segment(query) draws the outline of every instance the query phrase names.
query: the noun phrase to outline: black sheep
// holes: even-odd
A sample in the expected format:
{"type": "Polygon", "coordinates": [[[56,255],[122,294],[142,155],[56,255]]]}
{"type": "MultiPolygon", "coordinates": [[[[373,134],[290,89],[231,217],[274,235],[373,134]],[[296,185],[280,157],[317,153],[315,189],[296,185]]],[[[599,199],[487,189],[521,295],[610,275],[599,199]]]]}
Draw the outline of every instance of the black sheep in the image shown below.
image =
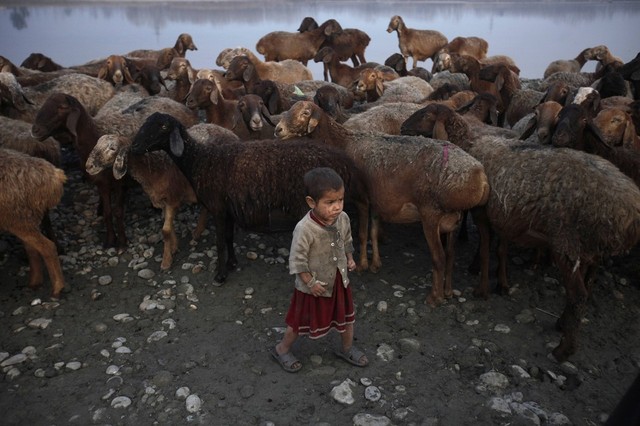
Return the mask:
{"type": "Polygon", "coordinates": [[[366,185],[353,161],[338,149],[304,140],[297,141],[261,140],[244,143],[214,143],[200,144],[191,139],[185,127],[169,114],[153,113],[141,127],[134,140],[131,153],[138,154],[148,151],[164,150],[169,154],[192,185],[201,204],[209,210],[215,222],[218,257],[215,278],[219,282],[225,282],[229,269],[238,265],[233,246],[233,232],[235,223],[244,228],[252,228],[268,225],[271,211],[279,210],[296,218],[301,217],[307,210],[302,176],[310,169],[323,166],[333,168],[344,179],[346,191],[358,208],[359,220],[360,257],[366,257],[368,202],[366,185]]]}

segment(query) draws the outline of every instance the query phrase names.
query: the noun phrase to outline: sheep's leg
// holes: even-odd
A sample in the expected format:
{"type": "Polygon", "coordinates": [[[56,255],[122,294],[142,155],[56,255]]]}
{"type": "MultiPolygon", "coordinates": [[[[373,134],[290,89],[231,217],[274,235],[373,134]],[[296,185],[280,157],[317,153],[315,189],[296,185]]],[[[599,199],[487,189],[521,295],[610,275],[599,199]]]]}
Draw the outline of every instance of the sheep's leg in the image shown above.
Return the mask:
{"type": "Polygon", "coordinates": [[[323,63],[323,71],[324,81],[329,81],[329,67],[327,63],[323,63]]]}
{"type": "Polygon", "coordinates": [[[35,288],[42,285],[43,279],[41,260],[44,260],[52,286],[51,298],[58,299],[62,290],[65,286],[62,271],[55,244],[36,229],[16,232],[15,235],[24,243],[30,265],[29,284],[29,288],[35,288]]]}
{"type": "Polygon", "coordinates": [[[468,209],[463,212],[462,220],[460,226],[458,235],[458,239],[461,241],[468,241],[468,230],[467,223],[468,213],[468,209]]]}
{"type": "Polygon", "coordinates": [[[226,221],[226,226],[227,228],[225,233],[226,235],[227,257],[227,269],[234,269],[238,265],[238,261],[236,255],[234,247],[234,221],[232,217],[228,217],[226,221]]]}
{"type": "Polygon", "coordinates": [[[577,341],[581,320],[585,314],[586,310],[586,303],[588,295],[584,280],[585,274],[590,265],[579,265],[575,271],[573,265],[571,265],[564,256],[554,253],[554,258],[561,272],[565,284],[566,294],[566,303],[565,308],[556,325],[562,329],[563,335],[560,343],[552,352],[554,357],[560,362],[564,361],[577,350],[577,341]]]}
{"type": "Polygon", "coordinates": [[[449,232],[444,235],[446,246],[446,260],[445,269],[444,292],[444,298],[451,298],[453,295],[452,287],[453,275],[454,260],[455,254],[455,238],[453,232],[449,232]]]}
{"type": "Polygon", "coordinates": [[[192,238],[195,240],[199,239],[202,234],[206,228],[207,223],[208,219],[208,212],[204,206],[200,206],[200,208],[196,227],[195,228],[192,233],[192,238]]]}
{"type": "Polygon", "coordinates": [[[99,186],[98,189],[102,206],[102,214],[104,222],[106,229],[106,235],[104,245],[106,247],[114,247],[116,238],[112,218],[111,195],[107,186],[99,186]]]}
{"type": "Polygon", "coordinates": [[[369,268],[367,252],[368,231],[369,225],[369,215],[370,211],[368,203],[357,203],[358,217],[358,234],[360,255],[360,259],[356,269],[359,271],[364,271],[369,268]]]}
{"type": "MultiPolygon", "coordinates": [[[[354,67],[356,67],[360,65],[360,62],[358,57],[355,52],[352,56],[351,54],[351,59],[354,67]]],[[[363,62],[361,63],[364,63],[364,59],[363,62]]]]}
{"type": "Polygon", "coordinates": [[[431,254],[432,262],[432,290],[430,294],[426,299],[426,303],[434,307],[440,304],[444,301],[444,278],[446,257],[440,236],[440,232],[437,226],[433,226],[428,220],[428,214],[422,213],[422,221],[423,231],[431,254]]]}
{"type": "Polygon", "coordinates": [[[41,224],[42,231],[45,236],[56,244],[57,249],[59,254],[64,253],[58,242],[50,218],[48,210],[44,215],[41,224]]]}
{"type": "Polygon", "coordinates": [[[480,283],[474,290],[474,296],[487,299],[489,294],[489,263],[490,241],[490,227],[488,218],[484,207],[478,207],[471,210],[472,216],[477,228],[479,235],[479,246],[475,257],[479,259],[480,267],[480,283]]]}
{"type": "Polygon", "coordinates": [[[498,247],[498,274],[499,292],[503,295],[507,295],[509,290],[507,270],[507,266],[508,242],[505,238],[499,238],[498,247]]]}
{"type": "Polygon", "coordinates": [[[125,191],[124,187],[120,183],[116,183],[114,188],[115,196],[115,203],[116,207],[114,211],[115,221],[117,228],[117,232],[116,236],[117,240],[117,246],[121,251],[127,248],[127,241],[125,229],[124,218],[124,205],[125,191]]]}
{"type": "Polygon", "coordinates": [[[372,247],[372,260],[369,266],[369,271],[376,273],[381,269],[382,263],[380,256],[379,247],[380,225],[380,220],[379,216],[374,212],[371,218],[371,229],[370,236],[372,247]]]}
{"type": "Polygon", "coordinates": [[[176,208],[172,206],[165,206],[164,211],[164,220],[162,229],[163,239],[163,255],[161,265],[161,270],[166,270],[170,268],[173,260],[173,254],[178,250],[178,241],[174,227],[174,221],[176,213],[176,208]]]}

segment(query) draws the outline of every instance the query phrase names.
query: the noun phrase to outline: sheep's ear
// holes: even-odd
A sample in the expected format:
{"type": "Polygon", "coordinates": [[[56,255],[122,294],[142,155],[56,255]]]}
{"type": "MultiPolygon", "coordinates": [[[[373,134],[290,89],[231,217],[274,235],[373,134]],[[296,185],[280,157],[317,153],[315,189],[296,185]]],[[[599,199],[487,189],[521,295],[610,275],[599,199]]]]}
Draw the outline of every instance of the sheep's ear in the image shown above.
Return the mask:
{"type": "Polygon", "coordinates": [[[496,126],[498,126],[498,112],[496,108],[491,108],[489,112],[490,117],[491,125],[496,126]]]}
{"type": "Polygon", "coordinates": [[[629,147],[635,145],[636,131],[635,127],[633,123],[629,118],[627,122],[623,136],[622,144],[625,146],[629,147]]]}
{"type": "Polygon", "coordinates": [[[261,109],[261,113],[263,117],[270,125],[275,127],[275,125],[272,121],[271,119],[270,112],[264,104],[261,109]]]}
{"type": "Polygon", "coordinates": [[[447,140],[449,139],[448,134],[445,128],[444,121],[442,118],[438,118],[435,123],[433,131],[433,138],[436,139],[443,140],[447,140]]]}
{"type": "Polygon", "coordinates": [[[311,134],[315,129],[319,123],[321,118],[321,110],[318,106],[318,108],[313,108],[311,111],[311,115],[308,122],[307,134],[311,134]]]}
{"type": "Polygon", "coordinates": [[[376,78],[375,84],[376,92],[378,96],[382,96],[382,95],[384,91],[383,80],[381,76],[378,78],[376,78]]]}
{"type": "Polygon", "coordinates": [[[269,97],[268,101],[267,103],[270,114],[276,114],[278,110],[278,106],[280,99],[280,97],[278,91],[274,91],[269,97]]]}
{"type": "Polygon", "coordinates": [[[244,82],[246,82],[250,81],[255,72],[255,68],[253,64],[248,64],[243,73],[242,77],[244,82]]]}
{"type": "Polygon", "coordinates": [[[455,110],[457,113],[462,114],[463,114],[469,111],[469,110],[474,103],[475,102],[475,98],[470,101],[463,105],[462,105],[455,110]]]}
{"type": "Polygon", "coordinates": [[[75,106],[71,108],[71,109],[66,119],[66,126],[70,133],[77,139],[77,127],[80,116],[80,110],[75,106]]]}
{"type": "Polygon", "coordinates": [[[500,91],[504,85],[504,77],[501,72],[496,78],[495,81],[495,85],[498,91],[500,91]]]}
{"type": "Polygon", "coordinates": [[[130,84],[134,83],[135,81],[135,80],[132,76],[128,67],[126,65],[124,68],[124,77],[126,82],[130,84]]]}
{"type": "Polygon", "coordinates": [[[106,77],[108,72],[108,68],[106,64],[99,69],[98,73],[97,78],[102,80],[106,80],[106,77]]]}
{"type": "Polygon", "coordinates": [[[600,144],[608,149],[613,149],[613,147],[606,142],[600,130],[593,124],[592,120],[588,119],[585,129],[585,133],[589,136],[595,139],[596,143],[600,143],[600,144]]]}
{"type": "Polygon", "coordinates": [[[174,127],[170,135],[170,149],[173,154],[178,157],[182,156],[184,149],[184,141],[178,127],[174,127]]]}
{"type": "Polygon", "coordinates": [[[526,126],[519,138],[520,140],[524,140],[528,138],[532,135],[534,131],[537,126],[537,116],[534,114],[529,121],[528,121],[526,126]]]}
{"type": "MultiPolygon", "coordinates": [[[[217,90],[212,90],[209,97],[211,102],[215,105],[219,104],[218,103],[219,91],[217,90]]],[[[216,80],[214,83],[216,85],[216,89],[218,85],[217,79],[216,80]]]]}
{"type": "Polygon", "coordinates": [[[114,177],[118,180],[122,178],[127,172],[128,160],[128,155],[126,149],[121,149],[118,153],[113,164],[113,173],[114,177]]]}

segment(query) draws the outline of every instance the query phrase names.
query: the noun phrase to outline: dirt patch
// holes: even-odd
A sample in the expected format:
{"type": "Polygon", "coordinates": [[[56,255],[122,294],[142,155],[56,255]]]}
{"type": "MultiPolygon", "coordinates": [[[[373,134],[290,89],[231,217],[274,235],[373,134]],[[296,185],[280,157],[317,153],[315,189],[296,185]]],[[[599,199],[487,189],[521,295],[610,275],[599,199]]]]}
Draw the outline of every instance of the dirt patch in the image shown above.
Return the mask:
{"type": "Polygon", "coordinates": [[[384,265],[380,273],[351,274],[357,313],[356,344],[367,353],[371,365],[361,370],[333,356],[337,335],[316,341],[300,339],[293,348],[304,366],[298,374],[287,374],[271,359],[268,350],[280,337],[294,283],[285,265],[292,232],[263,233],[237,232],[236,241],[240,264],[222,287],[213,281],[213,233],[194,243],[189,243],[197,212],[186,208],[177,218],[181,247],[170,272],[160,272],[160,214],[139,190],[130,191],[127,218],[130,246],[124,254],[102,249],[103,222],[95,214],[98,196],[73,169],[63,202],[53,217],[65,252],[62,256],[65,277],[71,290],[57,303],[48,302],[48,286],[35,292],[26,289],[26,259],[22,248],[10,235],[0,238],[0,316],[4,320],[0,332],[0,407],[5,425],[99,424],[130,425],[163,424],[278,425],[289,424],[422,424],[426,425],[531,424],[600,425],[638,373],[640,366],[639,249],[601,267],[579,340],[579,352],[562,366],[546,357],[561,336],[554,328],[556,316],[563,310],[564,295],[554,266],[532,267],[533,252],[515,249],[510,252],[511,294],[504,296],[492,295],[488,301],[474,299],[471,290],[478,278],[466,271],[478,239],[472,226],[470,242],[458,242],[454,283],[457,296],[434,310],[424,304],[431,283],[429,254],[419,225],[385,225],[386,242],[382,247],[384,265]],[[341,384],[354,402],[338,401],[331,390],[341,384]]]}

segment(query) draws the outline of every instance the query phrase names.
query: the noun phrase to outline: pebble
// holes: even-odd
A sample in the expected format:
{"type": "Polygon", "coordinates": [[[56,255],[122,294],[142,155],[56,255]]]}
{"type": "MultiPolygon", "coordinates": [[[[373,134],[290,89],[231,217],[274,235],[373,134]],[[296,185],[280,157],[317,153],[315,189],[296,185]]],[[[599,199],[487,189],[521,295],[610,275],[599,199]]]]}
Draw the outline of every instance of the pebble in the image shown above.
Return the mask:
{"type": "Polygon", "coordinates": [[[111,284],[113,280],[111,276],[109,275],[103,275],[98,278],[98,283],[103,286],[111,284]]]}
{"type": "Polygon", "coordinates": [[[346,379],[340,384],[332,388],[330,395],[333,399],[342,404],[348,405],[352,405],[355,401],[352,388],[357,384],[350,379],[346,379]]]}
{"type": "Polygon", "coordinates": [[[354,426],[389,426],[392,424],[390,419],[383,415],[375,415],[367,413],[359,413],[354,416],[352,420],[354,426]]]}
{"type": "Polygon", "coordinates": [[[118,366],[114,365],[109,365],[106,370],[106,374],[110,375],[114,375],[118,373],[120,369],[118,366]]]}
{"type": "Polygon", "coordinates": [[[130,406],[132,402],[131,399],[125,396],[118,396],[111,401],[111,406],[114,408],[126,408],[130,406]]]}
{"type": "Polygon", "coordinates": [[[383,343],[378,346],[376,354],[382,360],[387,362],[393,360],[395,352],[395,350],[390,346],[387,344],[383,343]]]}
{"type": "Polygon", "coordinates": [[[42,329],[46,329],[51,323],[53,319],[41,318],[31,320],[28,324],[28,326],[32,328],[42,329]]]}
{"type": "Polygon", "coordinates": [[[364,386],[369,386],[373,383],[371,379],[364,377],[360,379],[360,383],[364,386]]]}
{"type": "Polygon", "coordinates": [[[379,301],[377,305],[377,310],[382,313],[386,313],[388,308],[387,302],[385,301],[379,301]]]}
{"type": "Polygon", "coordinates": [[[184,386],[182,387],[181,387],[176,390],[175,397],[180,400],[186,400],[186,398],[190,395],[190,391],[189,387],[184,386]]]}
{"type": "Polygon", "coordinates": [[[129,354],[132,352],[131,349],[125,346],[121,346],[117,348],[116,348],[115,352],[121,354],[129,354]]]}
{"type": "Polygon", "coordinates": [[[373,402],[378,401],[381,397],[381,393],[378,387],[374,386],[366,386],[364,394],[366,399],[373,402]]]}
{"type": "Polygon", "coordinates": [[[508,386],[509,382],[508,378],[504,374],[494,371],[481,374],[480,379],[481,383],[491,389],[501,388],[505,388],[508,386]]]}
{"type": "Polygon", "coordinates": [[[168,336],[168,332],[161,330],[153,332],[148,338],[147,336],[147,341],[148,343],[155,342],[159,341],[168,336]]]}
{"type": "Polygon", "coordinates": [[[138,276],[139,277],[143,279],[150,279],[154,277],[155,276],[155,272],[153,270],[146,268],[147,269],[143,269],[139,270],[137,274],[138,276]]]}
{"type": "Polygon", "coordinates": [[[12,366],[13,365],[21,363],[27,360],[27,355],[23,353],[19,353],[6,359],[0,363],[0,367],[12,366]]]}
{"type": "Polygon", "coordinates": [[[191,413],[196,413],[200,411],[202,406],[202,402],[200,398],[196,394],[192,394],[187,397],[185,402],[186,410],[191,413]]]}
{"type": "Polygon", "coordinates": [[[498,324],[494,327],[494,331],[505,334],[507,334],[511,331],[509,326],[502,324],[498,324]]]}
{"type": "Polygon", "coordinates": [[[69,370],[75,371],[80,369],[82,367],[82,363],[78,361],[71,361],[66,364],[65,367],[69,370]]]}

